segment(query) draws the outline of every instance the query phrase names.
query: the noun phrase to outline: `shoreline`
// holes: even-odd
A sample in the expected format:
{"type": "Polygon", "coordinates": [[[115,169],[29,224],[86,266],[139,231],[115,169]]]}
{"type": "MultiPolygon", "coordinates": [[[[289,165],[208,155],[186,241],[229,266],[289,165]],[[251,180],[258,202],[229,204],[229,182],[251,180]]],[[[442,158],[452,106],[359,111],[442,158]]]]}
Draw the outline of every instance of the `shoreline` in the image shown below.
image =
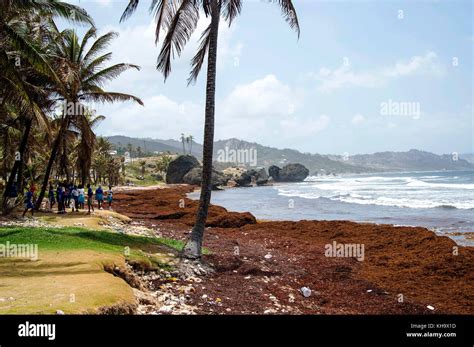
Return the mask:
{"type": "MultiPolygon", "coordinates": [[[[462,314],[472,314],[473,275],[469,272],[474,262],[474,248],[457,245],[453,240],[422,227],[398,227],[386,224],[359,223],[347,221],[258,221],[249,213],[230,212],[221,206],[211,205],[204,244],[213,253],[202,258],[218,270],[206,283],[205,288],[193,295],[195,300],[202,301],[199,295],[228,297],[228,311],[214,307],[210,310],[204,303],[200,313],[254,313],[351,314],[428,314],[433,313],[462,314]],[[365,260],[360,262],[351,257],[341,258],[329,258],[324,255],[324,246],[333,242],[363,244],[365,248],[365,260]],[[303,298],[298,289],[305,286],[319,294],[308,298],[303,298]],[[457,255],[452,254],[457,248],[457,255]]],[[[170,185],[158,190],[119,191],[115,194],[117,211],[152,228],[158,228],[165,236],[185,240],[193,224],[197,202],[185,196],[195,188],[183,185],[170,185]],[[179,207],[179,201],[184,201],[184,207],[179,207]]]]}
{"type": "MultiPolygon", "coordinates": [[[[378,221],[374,219],[333,219],[329,218],[317,219],[310,218],[290,219],[280,218],[282,219],[262,218],[256,217],[258,221],[291,221],[314,220],[337,221],[348,221],[358,223],[382,225],[397,227],[418,227],[425,228],[439,236],[445,236],[449,237],[460,246],[474,246],[474,231],[467,231],[453,230],[446,226],[438,225],[428,225],[416,224],[412,220],[412,224],[408,219],[405,224],[401,221],[395,219],[392,223],[388,222],[386,223],[378,221]]],[[[272,184],[260,186],[238,187],[225,187],[218,192],[227,191],[234,191],[235,189],[254,188],[262,188],[272,186],[285,185],[285,183],[276,182],[272,184]]],[[[200,187],[196,186],[194,190],[186,194],[186,197],[196,201],[199,200],[200,187]],[[197,194],[193,197],[190,197],[191,194],[197,194]]],[[[305,198],[297,196],[289,198],[306,200],[305,198]]],[[[239,209],[237,211],[253,213],[252,211],[243,211],[239,209]]],[[[374,205],[378,208],[384,208],[384,206],[374,205]]],[[[355,207],[360,207],[357,203],[355,207]]],[[[405,208],[412,210],[411,208],[407,207],[405,208]]],[[[392,218],[396,219],[396,216],[392,218]]]]}

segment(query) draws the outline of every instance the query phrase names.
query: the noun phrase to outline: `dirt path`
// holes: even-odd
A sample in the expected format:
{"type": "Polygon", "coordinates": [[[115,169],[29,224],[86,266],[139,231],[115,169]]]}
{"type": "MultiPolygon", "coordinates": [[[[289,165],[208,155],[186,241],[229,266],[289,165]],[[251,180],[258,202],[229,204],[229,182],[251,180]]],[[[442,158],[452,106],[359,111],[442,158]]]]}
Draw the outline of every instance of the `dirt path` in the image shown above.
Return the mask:
{"type": "MultiPolygon", "coordinates": [[[[474,249],[470,247],[458,247],[450,238],[438,236],[424,228],[397,227],[386,225],[362,224],[343,221],[257,222],[251,214],[230,212],[220,206],[211,206],[204,246],[213,253],[202,258],[217,271],[195,284],[187,296],[189,304],[198,306],[197,313],[206,314],[220,313],[225,314],[289,314],[387,314],[474,313],[474,271],[474,249]],[[348,244],[364,244],[365,256],[363,262],[351,257],[325,257],[325,246],[334,242],[348,244]],[[305,298],[299,290],[303,287],[311,288],[311,295],[305,298]]],[[[197,202],[184,197],[193,188],[181,185],[156,189],[127,190],[117,191],[114,197],[115,210],[169,238],[185,239],[189,233],[194,220],[197,202]]],[[[183,284],[178,281],[174,283],[178,289],[183,284]]]]}

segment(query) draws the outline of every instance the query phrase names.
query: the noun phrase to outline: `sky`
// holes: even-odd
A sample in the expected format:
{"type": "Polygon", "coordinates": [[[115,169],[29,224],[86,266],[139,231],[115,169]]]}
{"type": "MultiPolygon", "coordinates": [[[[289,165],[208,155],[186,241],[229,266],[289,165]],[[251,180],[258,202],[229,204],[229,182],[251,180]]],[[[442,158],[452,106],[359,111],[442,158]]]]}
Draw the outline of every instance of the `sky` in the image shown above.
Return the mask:
{"type": "MultiPolygon", "coordinates": [[[[278,6],[263,0],[243,0],[242,13],[229,28],[223,20],[219,31],[215,139],[236,138],[278,148],[291,148],[310,153],[341,154],[373,153],[383,151],[405,151],[413,148],[438,153],[461,153],[474,152],[473,99],[473,1],[416,1],[335,1],[293,0],[302,32],[299,38],[283,19],[278,6]]],[[[134,94],[144,101],[145,107],[130,102],[92,106],[107,118],[95,130],[102,136],[118,135],[163,139],[179,139],[181,133],[194,136],[197,142],[202,142],[203,135],[206,65],[196,84],[187,86],[190,62],[199,44],[199,36],[209,21],[202,15],[195,33],[181,55],[174,60],[171,75],[166,82],[155,66],[161,42],[155,45],[153,16],[148,11],[150,1],[142,0],[133,16],[122,24],[118,22],[128,0],[70,0],[84,8],[93,17],[100,34],[113,31],[119,34],[107,50],[113,53],[112,63],[126,62],[142,66],[140,71],[128,71],[105,86],[107,90],[134,94]]],[[[77,27],[80,35],[88,28],[77,27]]],[[[59,21],[62,27],[72,25],[59,21]]]]}

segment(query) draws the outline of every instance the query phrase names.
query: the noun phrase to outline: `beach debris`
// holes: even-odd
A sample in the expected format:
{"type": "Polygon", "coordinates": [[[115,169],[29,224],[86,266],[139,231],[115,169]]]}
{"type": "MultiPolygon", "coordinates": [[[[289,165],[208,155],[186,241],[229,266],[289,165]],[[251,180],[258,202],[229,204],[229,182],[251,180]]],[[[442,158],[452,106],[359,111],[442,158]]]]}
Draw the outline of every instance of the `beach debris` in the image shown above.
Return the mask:
{"type": "Polygon", "coordinates": [[[289,301],[290,303],[294,303],[295,301],[295,297],[291,292],[289,295],[289,301]]]}
{"type": "Polygon", "coordinates": [[[65,315],[64,311],[60,310],[56,310],[56,315],[65,315]]]}
{"type": "Polygon", "coordinates": [[[310,288],[306,287],[302,287],[300,290],[301,294],[305,297],[307,298],[310,297],[312,292],[310,288]]]}
{"type": "Polygon", "coordinates": [[[367,292],[369,293],[373,291],[372,289],[368,289],[367,292]]]}
{"type": "Polygon", "coordinates": [[[268,260],[272,258],[272,255],[269,253],[265,255],[264,258],[268,260]]]}
{"type": "Polygon", "coordinates": [[[435,310],[435,308],[433,306],[429,305],[427,305],[427,308],[431,310],[435,310]]]}

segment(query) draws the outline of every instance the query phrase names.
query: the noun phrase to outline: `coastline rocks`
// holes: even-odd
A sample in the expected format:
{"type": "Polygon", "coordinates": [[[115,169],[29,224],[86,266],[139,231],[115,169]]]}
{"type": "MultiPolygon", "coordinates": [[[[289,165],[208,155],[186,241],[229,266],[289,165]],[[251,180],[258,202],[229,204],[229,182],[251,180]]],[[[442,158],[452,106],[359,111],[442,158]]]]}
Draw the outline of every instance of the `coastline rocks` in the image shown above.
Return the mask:
{"type": "Polygon", "coordinates": [[[275,181],[279,181],[280,179],[280,171],[281,169],[277,166],[275,165],[271,165],[268,170],[269,172],[269,176],[275,181]]]}
{"type": "Polygon", "coordinates": [[[175,184],[184,183],[183,179],[186,174],[192,169],[199,166],[199,162],[194,156],[190,155],[181,155],[170,162],[166,174],[166,183],[171,184],[175,184]]]}
{"type": "Polygon", "coordinates": [[[272,165],[269,169],[270,176],[277,182],[300,182],[304,180],[309,174],[309,170],[301,164],[289,164],[280,169],[278,166],[272,165]]]}
{"type": "Polygon", "coordinates": [[[235,179],[234,180],[237,186],[240,187],[249,187],[251,184],[252,180],[252,176],[250,176],[247,172],[243,172],[241,176],[235,179]]]}
{"type": "MultiPolygon", "coordinates": [[[[194,185],[200,185],[202,181],[202,167],[195,167],[185,174],[183,178],[183,183],[194,185]]],[[[212,172],[212,189],[217,190],[219,186],[225,186],[229,179],[223,173],[213,169],[212,172]]]]}
{"type": "Polygon", "coordinates": [[[253,177],[255,177],[255,181],[258,186],[267,184],[269,177],[269,176],[264,168],[259,168],[261,169],[253,169],[249,171],[248,172],[249,175],[253,177]]]}

